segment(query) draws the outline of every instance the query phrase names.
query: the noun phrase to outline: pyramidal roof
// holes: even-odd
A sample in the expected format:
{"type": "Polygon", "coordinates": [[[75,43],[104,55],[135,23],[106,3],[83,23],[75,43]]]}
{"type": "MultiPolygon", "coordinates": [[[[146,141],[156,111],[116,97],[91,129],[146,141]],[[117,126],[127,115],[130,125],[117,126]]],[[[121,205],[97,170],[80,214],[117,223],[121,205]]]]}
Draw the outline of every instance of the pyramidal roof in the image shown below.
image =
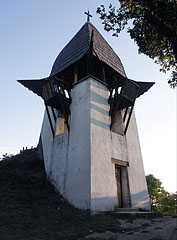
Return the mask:
{"type": "Polygon", "coordinates": [[[86,22],[82,27],[71,40],[64,48],[59,54],[54,63],[50,75],[51,77],[60,72],[71,65],[72,64],[80,59],[86,54],[89,49],[91,41],[91,37],[92,37],[93,45],[93,50],[97,55],[101,61],[102,61],[119,73],[123,76],[126,77],[126,75],[122,64],[119,57],[117,55],[95,27],[89,22],[86,22]],[[92,31],[93,33],[93,38],[92,35],[92,31]]]}
{"type": "MultiPolygon", "coordinates": [[[[42,86],[45,82],[71,65],[82,58],[89,50],[92,42],[94,47],[92,48],[93,52],[99,59],[117,72],[122,75],[125,80],[127,77],[125,73],[124,69],[119,57],[117,55],[95,27],[89,22],[86,22],[71,40],[63,49],[59,54],[54,63],[49,77],[43,79],[33,80],[17,80],[24,86],[38,95],[42,97],[42,86]]],[[[140,87],[139,92],[137,96],[138,97],[146,92],[151,88],[154,83],[152,82],[138,82],[134,80],[130,80],[135,82],[140,87]]]]}

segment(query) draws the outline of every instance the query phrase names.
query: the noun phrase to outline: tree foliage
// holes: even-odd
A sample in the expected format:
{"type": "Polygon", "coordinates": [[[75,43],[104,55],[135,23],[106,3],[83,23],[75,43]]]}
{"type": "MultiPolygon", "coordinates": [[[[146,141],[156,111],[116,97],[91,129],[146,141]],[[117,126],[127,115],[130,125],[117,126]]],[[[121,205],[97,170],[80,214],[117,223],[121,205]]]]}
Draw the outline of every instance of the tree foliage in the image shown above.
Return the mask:
{"type": "Polygon", "coordinates": [[[97,8],[97,13],[99,14],[103,24],[106,31],[113,31],[113,36],[117,36],[127,25],[127,31],[130,35],[130,36],[137,44],[139,53],[143,53],[153,59],[155,59],[156,63],[160,64],[161,69],[159,70],[165,72],[172,69],[172,78],[168,82],[172,88],[177,87],[177,79],[176,75],[177,67],[177,0],[119,0],[120,6],[117,10],[111,3],[107,12],[103,4],[97,8]]]}
{"type": "Polygon", "coordinates": [[[162,184],[159,179],[157,179],[151,174],[147,176],[146,177],[146,178],[148,189],[150,200],[152,211],[164,213],[169,214],[176,214],[176,205],[177,193],[170,194],[169,192],[165,191],[163,187],[161,186],[162,184]]]}

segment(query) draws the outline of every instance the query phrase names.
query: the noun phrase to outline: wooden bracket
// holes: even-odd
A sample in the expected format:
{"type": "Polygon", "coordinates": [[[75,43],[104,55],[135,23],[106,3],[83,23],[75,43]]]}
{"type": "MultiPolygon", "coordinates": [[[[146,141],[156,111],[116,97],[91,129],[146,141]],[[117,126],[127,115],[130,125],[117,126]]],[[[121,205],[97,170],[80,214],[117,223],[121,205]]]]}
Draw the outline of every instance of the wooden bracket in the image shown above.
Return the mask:
{"type": "Polygon", "coordinates": [[[126,135],[127,130],[129,125],[130,120],[133,110],[136,98],[139,90],[139,86],[130,80],[129,79],[125,79],[124,82],[119,83],[115,83],[113,87],[109,86],[110,94],[109,100],[108,101],[110,104],[110,109],[109,113],[111,117],[111,119],[110,130],[111,130],[114,123],[115,115],[116,117],[116,112],[121,110],[126,109],[123,117],[123,121],[125,124],[125,120],[126,121],[124,133],[126,135]],[[128,109],[130,109],[130,110],[127,121],[126,120],[128,109]],[[114,96],[112,96],[113,91],[114,89],[115,93],[114,96]],[[119,89],[121,89],[120,91],[119,93],[119,89]]]}
{"type": "Polygon", "coordinates": [[[59,99],[61,107],[62,112],[64,116],[66,125],[67,125],[68,131],[70,131],[70,128],[68,123],[69,109],[68,110],[66,102],[65,100],[66,96],[63,88],[61,88],[61,90],[59,94],[59,99]],[[62,95],[61,93],[62,90],[62,95]]]}
{"type": "Polygon", "coordinates": [[[51,129],[53,137],[55,136],[55,133],[52,122],[49,111],[48,106],[45,104],[46,109],[49,122],[51,129]]]}
{"type": "Polygon", "coordinates": [[[51,107],[52,113],[55,121],[56,123],[56,118],[57,120],[55,112],[53,107],[51,107]]]}
{"type": "Polygon", "coordinates": [[[130,110],[127,122],[126,121],[126,125],[124,133],[126,136],[126,134],[129,124],[132,113],[133,112],[134,104],[133,104],[130,109],[130,110]]]}

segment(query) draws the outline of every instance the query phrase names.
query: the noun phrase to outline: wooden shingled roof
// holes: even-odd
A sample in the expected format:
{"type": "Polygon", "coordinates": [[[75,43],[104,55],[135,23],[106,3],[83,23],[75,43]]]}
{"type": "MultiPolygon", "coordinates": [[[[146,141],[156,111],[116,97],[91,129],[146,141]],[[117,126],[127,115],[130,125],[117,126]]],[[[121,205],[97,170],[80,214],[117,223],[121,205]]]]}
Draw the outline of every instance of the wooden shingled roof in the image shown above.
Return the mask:
{"type": "Polygon", "coordinates": [[[75,62],[82,58],[87,52],[90,46],[92,32],[93,30],[93,51],[96,53],[100,60],[107,64],[110,67],[123,76],[126,77],[126,75],[122,64],[119,57],[116,54],[111,47],[102,36],[99,32],[90,22],[86,22],[82,27],[71,40],[64,48],[59,54],[54,63],[51,72],[50,77],[51,77],[57,74],[68,67],[75,62]]]}
{"type": "MultiPolygon", "coordinates": [[[[104,63],[122,76],[121,79],[127,79],[124,69],[119,57],[117,55],[95,27],[89,22],[86,22],[71,40],[64,48],[59,54],[54,63],[49,77],[41,79],[35,80],[18,80],[21,84],[42,98],[42,85],[47,82],[47,81],[56,77],[56,75],[69,67],[79,60],[81,60],[88,53],[91,43],[93,43],[93,53],[104,63]]],[[[150,82],[138,82],[134,80],[130,80],[140,86],[139,92],[137,96],[138,97],[145,93],[152,87],[154,83],[150,82]]]]}

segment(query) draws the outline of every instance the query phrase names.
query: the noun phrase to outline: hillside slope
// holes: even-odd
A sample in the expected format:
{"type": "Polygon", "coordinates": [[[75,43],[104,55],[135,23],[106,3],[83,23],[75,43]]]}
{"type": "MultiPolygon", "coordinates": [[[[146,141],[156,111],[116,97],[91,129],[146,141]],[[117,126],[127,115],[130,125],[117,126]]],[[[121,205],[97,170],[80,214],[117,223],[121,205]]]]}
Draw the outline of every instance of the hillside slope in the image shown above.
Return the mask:
{"type": "MultiPolygon", "coordinates": [[[[0,161],[0,240],[56,240],[99,239],[118,239],[117,236],[123,236],[125,240],[133,236],[132,234],[138,234],[145,239],[158,239],[156,238],[152,238],[153,234],[148,234],[152,232],[149,228],[155,228],[155,222],[162,222],[167,225],[165,217],[156,219],[157,215],[147,219],[147,216],[142,214],[141,216],[116,214],[114,213],[98,214],[94,215],[88,212],[76,209],[67,203],[55,190],[48,181],[45,175],[43,162],[36,157],[36,152],[35,148],[30,150],[26,150],[15,156],[0,161]],[[84,237],[88,235],[88,239],[84,237]]],[[[165,229],[159,225],[158,230],[156,228],[156,232],[161,235],[165,229]]],[[[175,230],[173,226],[169,234],[170,240],[173,235],[175,230]]],[[[174,218],[170,217],[170,224],[174,222],[174,218]]]]}

